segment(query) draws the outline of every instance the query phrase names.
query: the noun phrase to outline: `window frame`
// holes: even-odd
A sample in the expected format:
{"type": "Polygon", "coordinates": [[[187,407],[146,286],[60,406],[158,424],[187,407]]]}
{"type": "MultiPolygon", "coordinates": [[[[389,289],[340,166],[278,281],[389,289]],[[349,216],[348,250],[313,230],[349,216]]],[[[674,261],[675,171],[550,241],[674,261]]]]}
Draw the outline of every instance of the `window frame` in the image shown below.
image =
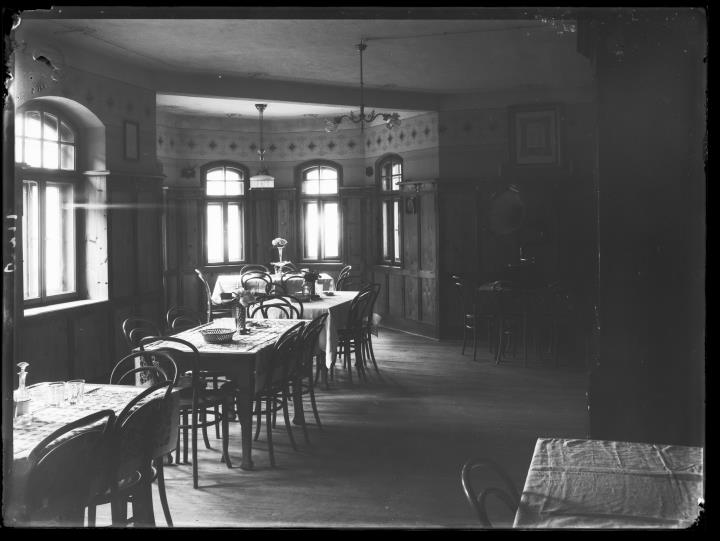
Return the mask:
{"type": "Polygon", "coordinates": [[[202,242],[203,262],[206,267],[220,267],[247,263],[248,259],[249,233],[248,229],[249,197],[249,169],[241,163],[223,160],[207,163],[200,168],[201,174],[202,196],[202,242]],[[239,195],[207,195],[207,175],[209,171],[221,167],[234,169],[242,173],[243,194],[239,195]],[[208,220],[208,207],[212,204],[220,204],[222,209],[223,223],[223,261],[213,262],[208,261],[208,247],[207,237],[209,225],[208,220]],[[228,208],[229,204],[238,204],[241,212],[242,240],[242,251],[240,260],[229,260],[228,253],[228,208]]]}
{"type": "Polygon", "coordinates": [[[402,219],[404,208],[402,192],[400,186],[394,189],[392,169],[394,164],[399,164],[401,169],[400,176],[400,182],[404,181],[404,159],[397,154],[387,154],[376,161],[376,184],[379,216],[378,223],[378,257],[380,264],[390,266],[402,268],[404,264],[404,259],[402,251],[403,245],[403,234],[402,219]],[[398,237],[399,247],[395,245],[395,225],[394,208],[396,204],[398,208],[398,237]],[[386,242],[388,246],[387,254],[392,254],[388,258],[385,253],[385,246],[386,242]],[[395,256],[395,248],[399,248],[399,256],[395,256]],[[389,175],[385,173],[388,167],[390,169],[389,175]],[[389,209],[385,217],[385,208],[389,209]]]}
{"type": "MultiPolygon", "coordinates": [[[[87,293],[84,282],[86,271],[85,251],[83,241],[85,233],[85,214],[81,207],[74,206],[72,214],[73,223],[72,244],[74,255],[70,271],[74,284],[73,291],[51,295],[47,295],[47,281],[45,275],[46,227],[46,191],[48,184],[63,184],[72,186],[74,205],[85,200],[86,180],[79,167],[83,145],[82,133],[76,122],[63,111],[43,103],[32,103],[17,110],[15,116],[22,116],[23,122],[27,113],[37,111],[40,115],[41,133],[40,142],[41,161],[43,151],[44,115],[49,114],[55,117],[58,123],[58,169],[39,166],[31,166],[24,161],[16,162],[17,149],[12,158],[15,164],[15,177],[21,189],[21,202],[24,198],[25,182],[34,182],[38,183],[38,220],[39,240],[38,283],[39,297],[25,299],[25,273],[27,269],[28,255],[22,246],[23,262],[23,293],[22,302],[24,308],[51,306],[87,298],[87,293]],[[73,169],[61,169],[61,144],[72,144],[74,154],[73,169]],[[73,142],[60,142],[61,123],[65,124],[72,132],[73,142]]],[[[27,239],[25,227],[26,217],[23,203],[20,207],[23,245],[27,239]]],[[[14,144],[19,139],[25,140],[25,125],[21,135],[16,135],[14,144]]],[[[25,149],[23,143],[23,159],[25,149]]]]}
{"type": "Polygon", "coordinates": [[[343,261],[344,246],[343,229],[343,209],[341,191],[343,184],[343,167],[335,161],[316,159],[301,163],[296,168],[296,180],[298,213],[298,249],[298,256],[301,263],[314,264],[337,264],[343,261]],[[305,216],[307,203],[317,203],[319,212],[323,214],[326,203],[337,203],[337,216],[339,228],[338,235],[338,251],[337,256],[325,257],[323,231],[321,227],[318,232],[318,258],[306,258],[306,248],[305,244],[306,232],[306,221],[305,216]],[[337,193],[331,194],[304,194],[302,188],[303,183],[306,179],[307,171],[317,167],[327,167],[335,170],[337,174],[337,193]]]}

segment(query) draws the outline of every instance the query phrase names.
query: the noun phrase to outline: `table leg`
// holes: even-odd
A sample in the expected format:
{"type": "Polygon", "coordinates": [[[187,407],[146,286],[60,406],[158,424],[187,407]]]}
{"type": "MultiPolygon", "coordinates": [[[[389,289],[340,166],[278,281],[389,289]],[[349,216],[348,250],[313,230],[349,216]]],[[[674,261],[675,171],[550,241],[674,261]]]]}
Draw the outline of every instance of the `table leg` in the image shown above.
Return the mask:
{"type": "Polygon", "coordinates": [[[242,458],[240,468],[244,470],[252,470],[254,466],[252,459],[252,416],[253,406],[252,393],[248,392],[242,392],[237,398],[237,412],[241,428],[242,454],[242,458]]]}

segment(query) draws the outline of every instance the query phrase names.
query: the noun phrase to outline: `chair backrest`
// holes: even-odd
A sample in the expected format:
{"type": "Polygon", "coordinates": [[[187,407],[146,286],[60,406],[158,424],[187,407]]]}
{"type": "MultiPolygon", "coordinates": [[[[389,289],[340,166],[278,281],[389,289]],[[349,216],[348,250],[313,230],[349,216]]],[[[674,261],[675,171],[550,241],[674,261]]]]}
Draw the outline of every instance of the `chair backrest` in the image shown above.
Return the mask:
{"type": "Polygon", "coordinates": [[[122,329],[123,335],[130,352],[137,347],[139,340],[146,336],[156,336],[161,334],[161,330],[157,324],[147,319],[138,317],[131,317],[125,319],[122,324],[122,329]]]}
{"type": "Polygon", "coordinates": [[[520,498],[518,492],[506,472],[494,461],[482,458],[477,458],[466,461],[461,470],[461,481],[463,490],[467,500],[476,512],[481,524],[486,527],[493,527],[487,513],[487,498],[492,495],[502,501],[514,515],[519,504],[520,498]],[[485,476],[482,480],[483,489],[478,492],[477,481],[473,482],[473,474],[485,469],[485,476]],[[503,488],[498,488],[492,484],[499,480],[503,484],[503,488]],[[487,476],[488,471],[494,474],[494,476],[487,476]]]}
{"type": "Polygon", "coordinates": [[[341,291],[348,291],[359,290],[362,284],[360,284],[359,279],[348,275],[338,279],[335,286],[335,289],[341,291]]]}
{"type": "Polygon", "coordinates": [[[241,284],[244,289],[260,295],[266,294],[269,287],[273,283],[271,275],[267,272],[258,270],[256,271],[250,271],[241,275],[241,284]]]}
{"type": "Polygon", "coordinates": [[[210,286],[206,279],[204,275],[197,267],[194,271],[202,285],[203,289],[205,293],[206,307],[206,313],[208,322],[212,320],[212,294],[210,286]]]}
{"type": "Polygon", "coordinates": [[[203,322],[201,316],[193,310],[186,307],[176,305],[169,308],[166,314],[166,320],[167,330],[170,332],[179,332],[198,326],[203,322]]]}
{"type": "Polygon", "coordinates": [[[179,422],[179,393],[173,393],[173,382],[165,382],[146,389],[127,404],[116,420],[113,441],[115,452],[114,468],[116,481],[128,478],[136,472],[146,475],[150,474],[152,460],[166,455],[175,449],[179,422]]]}
{"type": "Polygon", "coordinates": [[[250,264],[243,266],[240,270],[240,275],[247,273],[245,272],[257,271],[269,273],[269,269],[265,265],[259,264],[250,264]]]}
{"type": "Polygon", "coordinates": [[[362,328],[364,324],[367,311],[373,295],[373,289],[366,286],[365,288],[358,292],[358,293],[351,301],[348,313],[346,325],[345,329],[353,329],[358,330],[362,328]]]}
{"type": "Polygon", "coordinates": [[[105,491],[108,486],[111,461],[111,437],[115,416],[113,410],[102,410],[70,423],[57,430],[42,440],[31,452],[28,458],[27,489],[25,495],[27,526],[83,527],[84,509],[97,494],[105,491]]]}
{"type": "Polygon", "coordinates": [[[341,270],[338,275],[338,280],[349,277],[352,266],[350,265],[345,265],[341,270]]]}
{"type": "MultiPolygon", "coordinates": [[[[151,351],[136,351],[127,355],[117,362],[110,375],[110,384],[127,385],[135,384],[146,385],[154,385],[168,381],[175,385],[178,379],[178,373],[177,366],[173,358],[168,353],[151,351]]],[[[149,342],[164,339],[159,337],[145,337],[149,339],[143,341],[145,346],[149,342]]]]}
{"type": "Polygon", "coordinates": [[[249,317],[253,319],[258,312],[266,319],[302,319],[304,310],[303,303],[297,297],[289,296],[271,297],[266,297],[249,307],[249,317]]]}
{"type": "Polygon", "coordinates": [[[313,358],[319,346],[318,342],[320,334],[324,328],[329,314],[325,312],[306,324],[302,332],[301,340],[300,353],[298,359],[298,364],[294,375],[301,377],[309,375],[312,375],[313,358]]]}
{"type": "Polygon", "coordinates": [[[299,272],[292,272],[290,273],[285,273],[282,275],[281,282],[285,288],[287,293],[291,295],[295,295],[302,292],[302,287],[305,281],[303,273],[299,272]]]}
{"type": "MultiPolygon", "coordinates": [[[[149,344],[162,340],[162,346],[151,351],[153,353],[166,353],[177,363],[178,356],[182,356],[186,360],[182,365],[190,367],[190,378],[189,385],[192,389],[192,395],[193,409],[197,408],[198,401],[205,390],[206,384],[205,380],[201,377],[200,362],[200,354],[196,346],[187,341],[177,337],[171,336],[167,337],[147,337],[141,340],[139,347],[144,351],[144,347],[149,344]]],[[[180,387],[186,387],[181,382],[182,378],[178,377],[175,386],[180,387]]]]}
{"type": "Polygon", "coordinates": [[[266,362],[259,363],[256,369],[255,380],[255,385],[256,393],[262,394],[285,384],[288,380],[289,374],[297,362],[298,346],[302,331],[307,322],[301,321],[284,332],[278,339],[274,345],[270,354],[267,358],[266,362]]]}
{"type": "Polygon", "coordinates": [[[381,284],[377,283],[371,283],[367,288],[371,291],[371,296],[369,301],[366,307],[366,312],[364,316],[368,324],[371,324],[373,316],[375,303],[376,303],[381,288],[381,284]]]}
{"type": "Polygon", "coordinates": [[[288,295],[288,291],[286,287],[281,283],[274,282],[266,287],[266,294],[271,297],[275,297],[286,296],[288,295]]]}

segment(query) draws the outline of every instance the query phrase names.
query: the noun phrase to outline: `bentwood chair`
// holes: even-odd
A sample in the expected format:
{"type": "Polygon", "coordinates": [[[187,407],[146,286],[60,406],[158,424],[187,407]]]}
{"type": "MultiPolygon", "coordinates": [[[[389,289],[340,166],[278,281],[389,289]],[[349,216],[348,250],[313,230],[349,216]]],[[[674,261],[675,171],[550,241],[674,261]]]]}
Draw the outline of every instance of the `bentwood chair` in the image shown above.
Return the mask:
{"type": "Polygon", "coordinates": [[[338,281],[342,279],[348,278],[352,269],[352,265],[345,265],[340,271],[338,275],[338,281]]]}
{"type": "Polygon", "coordinates": [[[198,269],[194,269],[205,295],[206,301],[206,322],[209,322],[216,318],[226,318],[232,316],[232,310],[228,305],[221,303],[216,303],[212,298],[212,292],[209,284],[203,273],[198,269]]]}
{"type": "Polygon", "coordinates": [[[511,525],[515,513],[518,507],[520,499],[518,492],[508,475],[498,463],[488,459],[477,458],[466,461],[461,470],[461,482],[465,497],[476,513],[481,525],[491,529],[493,525],[488,515],[488,497],[493,496],[501,501],[510,511],[507,521],[511,525]],[[493,485],[499,481],[503,489],[493,485]],[[484,473],[483,478],[479,476],[480,472],[484,473]],[[484,487],[479,491],[478,486],[484,487]]]}
{"type": "Polygon", "coordinates": [[[367,286],[371,292],[371,296],[366,305],[366,311],[363,317],[363,329],[361,341],[363,350],[363,358],[366,365],[368,357],[371,361],[377,374],[379,371],[372,344],[372,335],[377,332],[373,319],[374,309],[381,287],[379,283],[372,283],[367,286]]]}
{"type": "MultiPolygon", "coordinates": [[[[352,356],[355,355],[355,365],[359,378],[366,379],[362,344],[365,327],[365,316],[373,295],[373,289],[368,285],[359,291],[350,304],[347,319],[343,327],[337,330],[338,342],[337,357],[343,358],[343,366],[347,369],[350,381],[352,381],[352,356]]],[[[330,369],[330,378],[334,379],[335,362],[330,369]]]]}
{"type": "Polygon", "coordinates": [[[304,415],[303,396],[309,396],[314,417],[317,425],[322,428],[315,397],[314,388],[313,361],[319,350],[319,336],[324,328],[329,314],[325,312],[307,323],[301,334],[296,368],[290,379],[294,398],[295,410],[295,417],[300,417],[305,439],[309,444],[309,439],[304,415]]]}
{"type": "Polygon", "coordinates": [[[293,296],[281,296],[279,297],[264,297],[258,302],[250,306],[248,314],[250,318],[254,318],[258,312],[266,319],[302,319],[304,310],[302,301],[293,296]]]}
{"type": "Polygon", "coordinates": [[[250,264],[243,266],[240,270],[240,275],[253,271],[258,271],[262,272],[269,273],[269,270],[267,266],[260,264],[250,264]]]}
{"type": "Polygon", "coordinates": [[[298,345],[305,322],[303,320],[287,330],[276,342],[266,363],[259,365],[256,372],[256,388],[254,396],[256,424],[255,441],[259,438],[263,414],[265,418],[268,449],[271,466],[276,467],[272,435],[272,430],[276,413],[282,409],[289,440],[294,450],[297,450],[290,421],[288,403],[291,399],[289,375],[293,372],[299,352],[298,345]]]}
{"type": "MultiPolygon", "coordinates": [[[[207,389],[207,383],[199,366],[199,352],[193,344],[182,339],[172,337],[146,337],[140,342],[140,347],[158,340],[163,340],[163,348],[155,349],[150,353],[165,352],[176,358],[182,356],[189,359],[190,372],[186,372],[179,387],[179,408],[182,419],[179,429],[182,434],[183,462],[188,463],[188,431],[191,432],[193,487],[198,489],[198,462],[197,451],[198,429],[202,430],[206,448],[210,448],[207,436],[207,427],[222,424],[222,432],[223,457],[227,466],[231,467],[228,451],[229,434],[228,417],[234,399],[229,387],[225,386],[219,389],[207,389]]],[[[180,433],[176,447],[176,463],[179,463],[180,443],[180,433]]]]}
{"type": "Polygon", "coordinates": [[[144,318],[136,317],[125,318],[121,326],[124,338],[129,351],[131,351],[136,348],[140,340],[146,336],[156,336],[162,334],[159,326],[154,322],[144,318]]]}
{"type": "MultiPolygon", "coordinates": [[[[198,313],[183,306],[173,306],[168,311],[166,315],[168,334],[173,334],[194,328],[202,324],[202,319],[198,313]]],[[[219,390],[222,384],[228,381],[227,375],[223,372],[215,370],[201,370],[200,375],[214,391],[219,390]]],[[[218,407],[214,408],[216,422],[215,425],[216,438],[220,438],[220,412],[218,407]]],[[[205,441],[205,445],[209,448],[209,444],[206,427],[203,427],[203,436],[205,441]]]]}
{"type": "Polygon", "coordinates": [[[28,458],[28,476],[24,515],[16,525],[38,527],[80,527],[84,525],[85,508],[90,505],[95,495],[108,490],[112,447],[111,438],[115,415],[112,410],[103,410],[74,421],[55,431],[40,442],[31,452],[28,458]]]}
{"type": "Polygon", "coordinates": [[[95,526],[97,505],[111,504],[112,526],[123,526],[132,523],[137,527],[155,527],[151,484],[156,480],[161,504],[168,527],[173,525],[165,489],[163,458],[174,450],[176,444],[179,414],[177,393],[173,393],[174,386],[172,381],[164,381],[149,386],[128,403],[117,417],[113,430],[109,489],[95,496],[88,508],[88,526],[95,526]],[[127,504],[132,504],[133,517],[127,518],[127,504]]]}
{"type": "Polygon", "coordinates": [[[267,295],[267,291],[273,284],[272,276],[267,272],[256,270],[258,271],[249,271],[241,274],[241,284],[244,289],[251,292],[260,297],[267,295]]]}
{"type": "Polygon", "coordinates": [[[284,273],[281,278],[281,284],[285,287],[286,293],[292,295],[297,295],[301,293],[303,285],[305,281],[303,273],[299,272],[291,272],[289,273],[284,273]]]}

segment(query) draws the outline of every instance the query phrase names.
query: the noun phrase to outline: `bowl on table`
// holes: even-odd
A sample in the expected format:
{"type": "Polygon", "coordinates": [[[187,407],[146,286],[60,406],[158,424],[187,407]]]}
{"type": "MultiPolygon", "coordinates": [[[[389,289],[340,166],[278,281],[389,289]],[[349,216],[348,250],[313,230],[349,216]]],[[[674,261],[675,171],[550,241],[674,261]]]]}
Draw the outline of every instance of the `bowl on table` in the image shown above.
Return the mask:
{"type": "Polygon", "coordinates": [[[200,332],[206,343],[217,344],[227,343],[231,342],[235,331],[234,329],[224,328],[211,328],[207,329],[202,329],[200,332]]]}

